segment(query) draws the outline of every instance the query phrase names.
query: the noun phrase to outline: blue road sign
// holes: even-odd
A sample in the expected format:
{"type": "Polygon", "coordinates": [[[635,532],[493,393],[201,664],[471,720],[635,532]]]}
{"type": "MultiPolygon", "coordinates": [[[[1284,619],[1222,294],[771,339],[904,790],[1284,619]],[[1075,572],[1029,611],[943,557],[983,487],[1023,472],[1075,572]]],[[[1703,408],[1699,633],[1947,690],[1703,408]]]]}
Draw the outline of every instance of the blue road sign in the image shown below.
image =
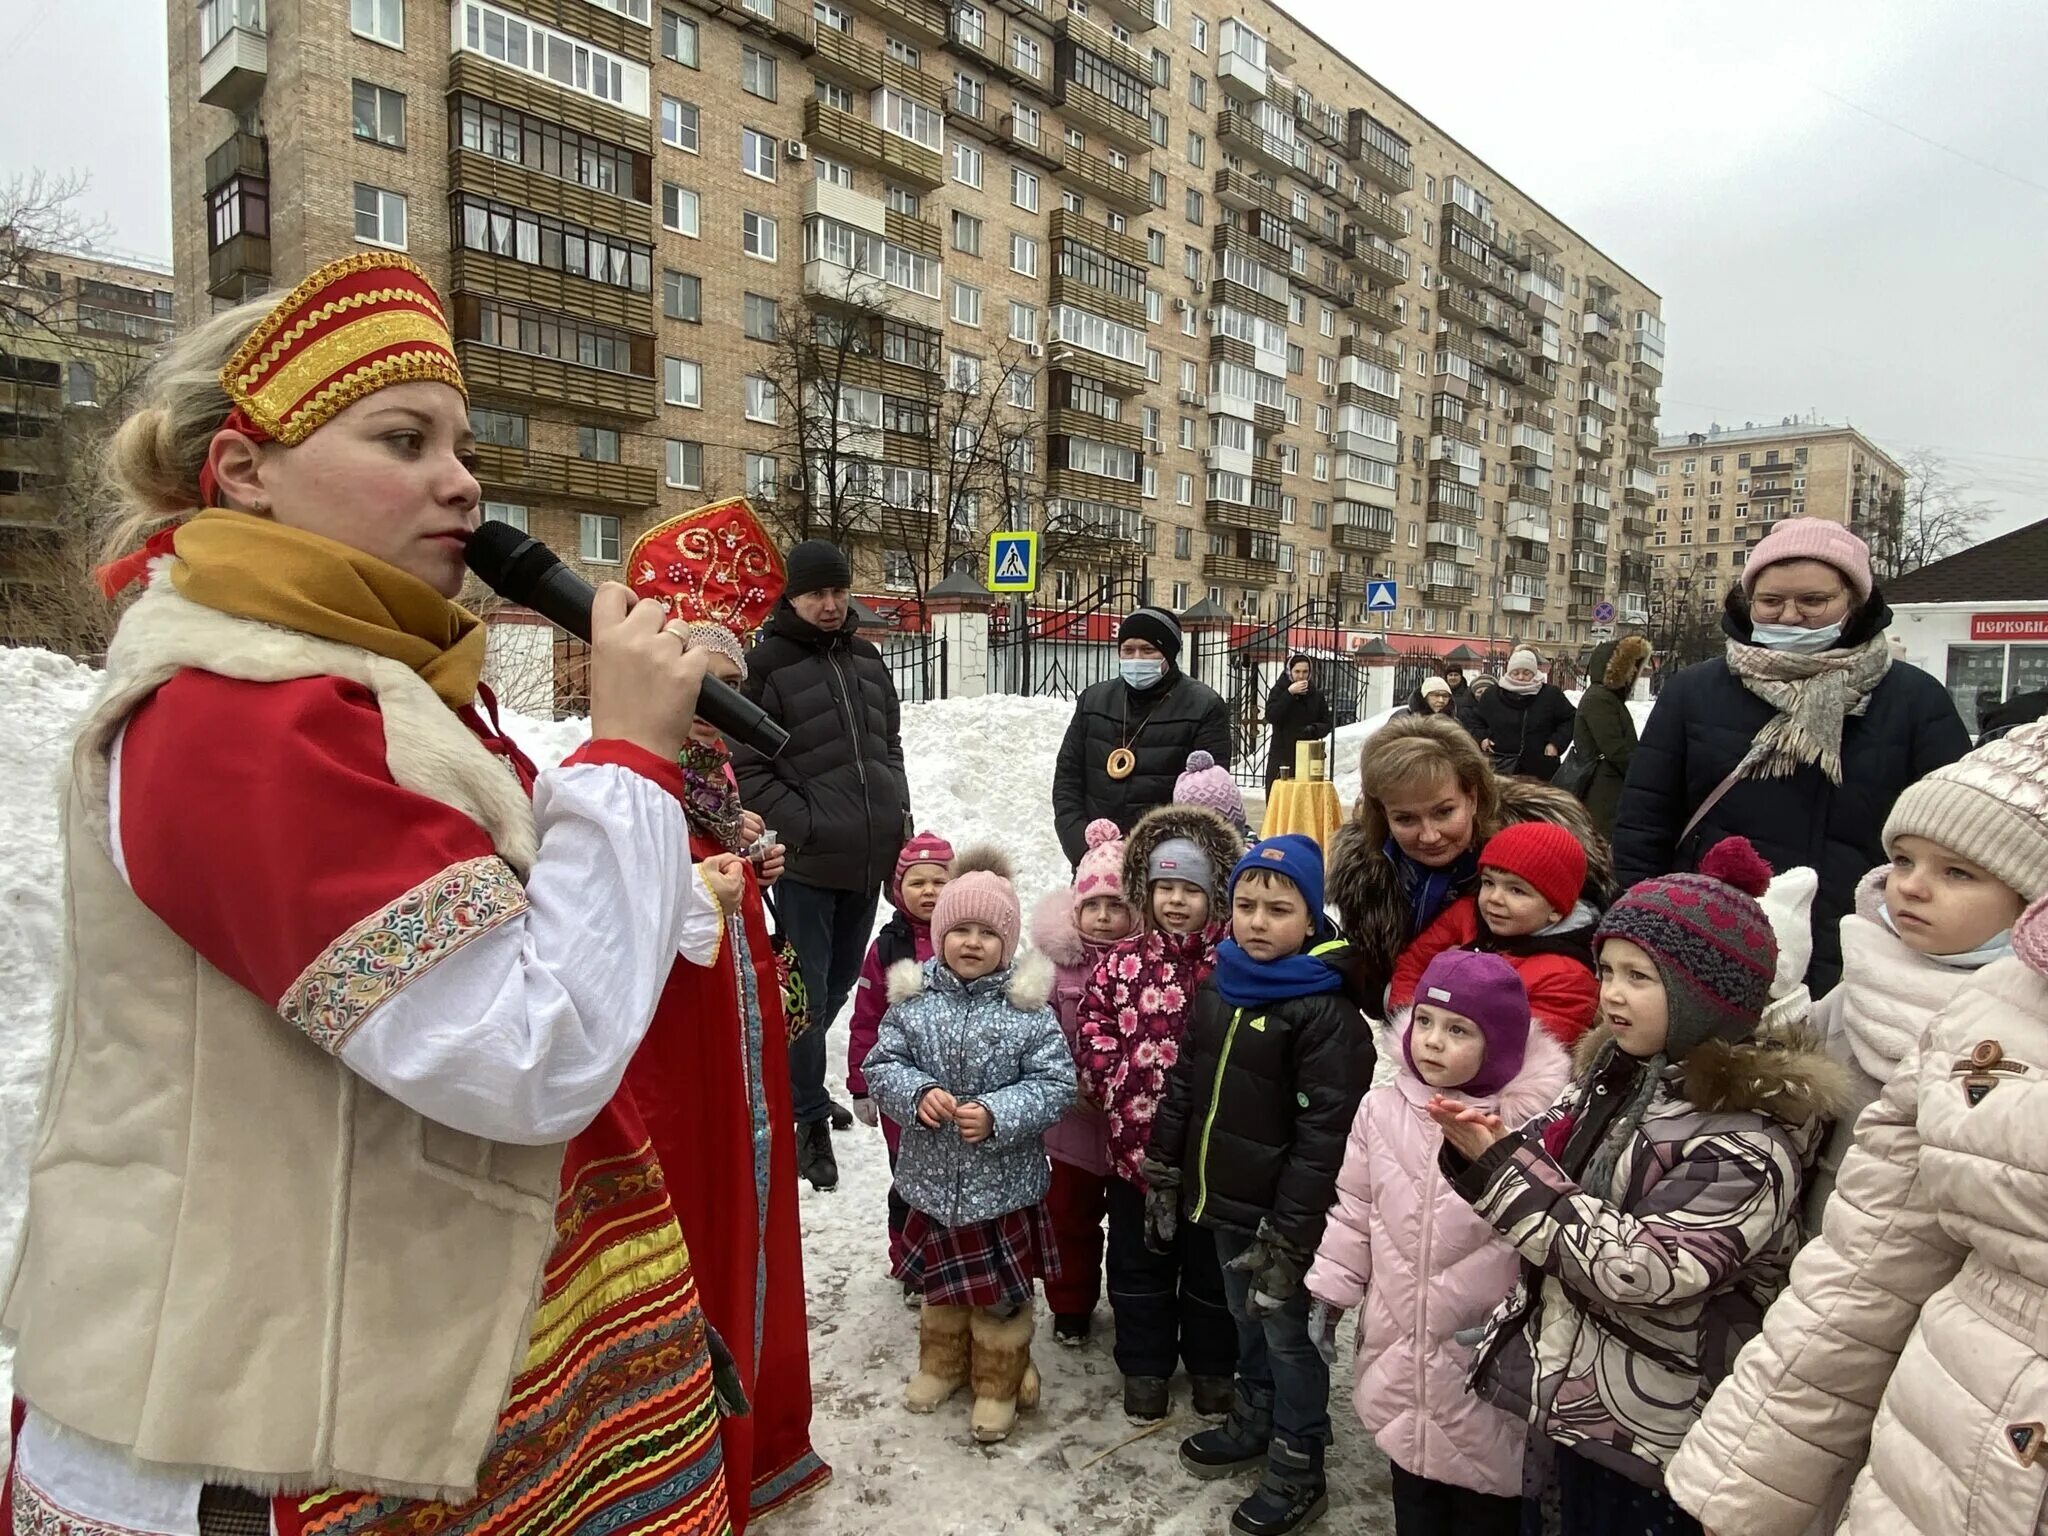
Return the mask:
{"type": "Polygon", "coordinates": [[[1596,603],[1593,612],[1593,618],[1596,623],[1606,624],[1613,622],[1615,615],[1615,608],[1612,602],[1604,600],[1596,603]]]}
{"type": "Polygon", "coordinates": [[[1368,612],[1391,612],[1397,609],[1397,582],[1390,580],[1368,581],[1366,606],[1368,612]]]}
{"type": "Polygon", "coordinates": [[[1039,537],[1037,533],[1026,531],[999,531],[991,534],[988,559],[989,576],[986,584],[991,591],[1001,593],[1033,593],[1038,583],[1039,537]]]}

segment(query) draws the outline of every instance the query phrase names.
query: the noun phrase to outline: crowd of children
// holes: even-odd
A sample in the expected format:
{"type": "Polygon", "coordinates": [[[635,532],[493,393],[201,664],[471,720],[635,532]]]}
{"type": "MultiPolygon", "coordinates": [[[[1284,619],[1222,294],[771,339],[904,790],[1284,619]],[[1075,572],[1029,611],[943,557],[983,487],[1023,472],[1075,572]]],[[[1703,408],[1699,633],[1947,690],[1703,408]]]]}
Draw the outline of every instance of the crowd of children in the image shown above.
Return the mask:
{"type": "Polygon", "coordinates": [[[1352,1401],[1389,1463],[1400,1536],[1719,1532],[2008,1530],[1976,1516],[1953,1437],[2000,1437],[2029,1511],[2042,1504],[2048,1400],[2016,1401],[2015,1368],[2048,1377],[2048,1284],[2012,1254],[2048,1230],[2014,1230],[2048,1200],[1967,1189],[1959,1159],[1999,1158],[1973,1126],[2021,1127],[2048,1050],[2048,729],[2025,727],[1907,790],[1883,831],[1891,863],[1871,873],[1842,932],[1845,979],[1823,1000],[1805,994],[1811,871],[1774,872],[1738,837],[1709,849],[1698,869],[1611,890],[1607,848],[1568,797],[1498,781],[1460,733],[1419,717],[1389,727],[1366,749],[1365,794],[1336,905],[1350,936],[1328,918],[1323,850],[1300,835],[1244,844],[1242,806],[1208,763],[1126,834],[1096,822],[1070,888],[1046,895],[1029,924],[1038,957],[1018,958],[1019,906],[998,862],[920,834],[899,861],[895,918],[869,956],[850,1054],[857,1106],[892,1132],[891,1267],[921,1305],[919,1361],[906,1402],[928,1412],[971,1381],[974,1435],[997,1440],[1034,1400],[1032,1291],[1042,1283],[1059,1344],[1086,1344],[1105,1277],[1127,1416],[1144,1425],[1167,1418],[1179,1367],[1203,1427],[1181,1442],[1181,1466],[1200,1479],[1259,1473],[1231,1520],[1244,1536],[1285,1536],[1324,1512],[1331,1373],[1345,1316],[1357,1312],[1352,1401]]]}

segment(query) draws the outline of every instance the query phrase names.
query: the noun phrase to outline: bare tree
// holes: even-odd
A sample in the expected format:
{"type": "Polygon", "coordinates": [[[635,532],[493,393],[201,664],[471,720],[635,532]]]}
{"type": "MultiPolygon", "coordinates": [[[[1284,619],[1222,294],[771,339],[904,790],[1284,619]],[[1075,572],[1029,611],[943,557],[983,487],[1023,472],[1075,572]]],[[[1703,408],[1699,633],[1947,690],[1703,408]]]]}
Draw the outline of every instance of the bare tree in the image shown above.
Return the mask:
{"type": "Polygon", "coordinates": [[[112,227],[104,220],[89,219],[80,211],[79,202],[89,186],[89,178],[80,172],[55,175],[37,169],[0,181],[0,324],[54,331],[60,323],[64,293],[43,281],[48,256],[53,253],[85,253],[108,238],[112,227]]]}
{"type": "Polygon", "coordinates": [[[1650,640],[1659,665],[1655,677],[1658,686],[1684,668],[1720,653],[1724,642],[1719,623],[1723,589],[1716,579],[1701,573],[1677,572],[1656,574],[1650,585],[1650,640]]]}
{"type": "Polygon", "coordinates": [[[1871,547],[1875,572],[1881,581],[1890,581],[1977,543],[1982,525],[2000,510],[1995,502],[1970,497],[1969,487],[1955,480],[1943,456],[1924,448],[1908,454],[1903,463],[1908,475],[1903,489],[1894,488],[1858,522],[1857,530],[1871,547]]]}

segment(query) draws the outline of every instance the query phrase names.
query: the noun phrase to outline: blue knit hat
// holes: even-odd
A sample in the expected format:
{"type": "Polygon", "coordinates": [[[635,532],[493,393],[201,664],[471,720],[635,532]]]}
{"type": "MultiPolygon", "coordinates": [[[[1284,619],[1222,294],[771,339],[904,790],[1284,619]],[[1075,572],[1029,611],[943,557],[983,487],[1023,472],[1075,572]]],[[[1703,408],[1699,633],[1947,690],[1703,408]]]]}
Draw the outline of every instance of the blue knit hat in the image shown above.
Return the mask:
{"type": "Polygon", "coordinates": [[[1284,834],[1259,841],[1249,848],[1232,870],[1230,884],[1232,892],[1240,878],[1252,870],[1283,876],[1301,891],[1313,922],[1320,925],[1323,920],[1325,880],[1321,847],[1311,838],[1302,834],[1284,834]]]}

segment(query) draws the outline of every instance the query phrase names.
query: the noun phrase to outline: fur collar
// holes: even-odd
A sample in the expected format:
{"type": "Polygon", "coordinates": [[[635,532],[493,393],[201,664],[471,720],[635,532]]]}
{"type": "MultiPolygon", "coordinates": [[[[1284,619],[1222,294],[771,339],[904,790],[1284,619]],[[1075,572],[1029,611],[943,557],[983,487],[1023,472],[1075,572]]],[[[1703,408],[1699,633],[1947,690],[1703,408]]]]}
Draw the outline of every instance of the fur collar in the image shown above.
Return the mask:
{"type": "Polygon", "coordinates": [[[1036,950],[1061,969],[1078,968],[1088,957],[1086,944],[1079,932],[1075,919],[1072,891],[1068,888],[1050,891],[1034,906],[1028,925],[1029,937],[1036,950]]]}
{"type": "Polygon", "coordinates": [[[1194,842],[1209,859],[1216,876],[1211,889],[1212,916],[1227,907],[1229,874],[1244,851],[1244,840],[1222,815],[1206,807],[1172,804],[1147,811],[1125,837],[1122,882],[1126,898],[1142,911],[1149,900],[1148,867],[1153,854],[1161,844],[1173,838],[1186,838],[1194,842]]]}
{"type": "MultiPolygon", "coordinates": [[[[1670,1092],[1701,1113],[1760,1113],[1794,1128],[1834,1116],[1850,1102],[1847,1075],[1804,1022],[1769,1035],[1759,1034],[1738,1042],[1710,1039],[1666,1071],[1670,1092]]],[[[1592,1073],[1614,1036],[1603,1021],[1583,1036],[1574,1051],[1575,1073],[1582,1081],[1592,1073]]]]}
{"type": "MultiPolygon", "coordinates": [[[[1540,1023],[1532,1021],[1521,1069],[1506,1087],[1490,1098],[1471,1101],[1493,1110],[1510,1129],[1519,1127],[1550,1106],[1572,1078],[1572,1057],[1540,1023]]],[[[1403,1041],[1405,1023],[1396,1037],[1393,1053],[1398,1064],[1396,1081],[1405,1097],[1420,1108],[1440,1091],[1422,1082],[1409,1064],[1403,1041]]],[[[1451,1097],[1463,1097],[1455,1090],[1441,1090],[1451,1097]]]]}
{"type": "MultiPolygon", "coordinates": [[[[1032,1013],[1046,1007],[1051,996],[1054,979],[1053,963],[1041,953],[1027,952],[1014,961],[1003,984],[1003,995],[1011,1007],[1019,1012],[1032,1013]]],[[[891,966],[887,975],[887,997],[892,1004],[908,1001],[927,991],[930,979],[927,968],[942,968],[942,962],[936,957],[929,961],[902,960],[891,966]]]]}
{"type": "Polygon", "coordinates": [[[1648,638],[1638,635],[1631,635],[1614,642],[1614,648],[1600,680],[1608,688],[1621,693],[1632,684],[1634,672],[1650,657],[1652,648],[1648,638]]]}

